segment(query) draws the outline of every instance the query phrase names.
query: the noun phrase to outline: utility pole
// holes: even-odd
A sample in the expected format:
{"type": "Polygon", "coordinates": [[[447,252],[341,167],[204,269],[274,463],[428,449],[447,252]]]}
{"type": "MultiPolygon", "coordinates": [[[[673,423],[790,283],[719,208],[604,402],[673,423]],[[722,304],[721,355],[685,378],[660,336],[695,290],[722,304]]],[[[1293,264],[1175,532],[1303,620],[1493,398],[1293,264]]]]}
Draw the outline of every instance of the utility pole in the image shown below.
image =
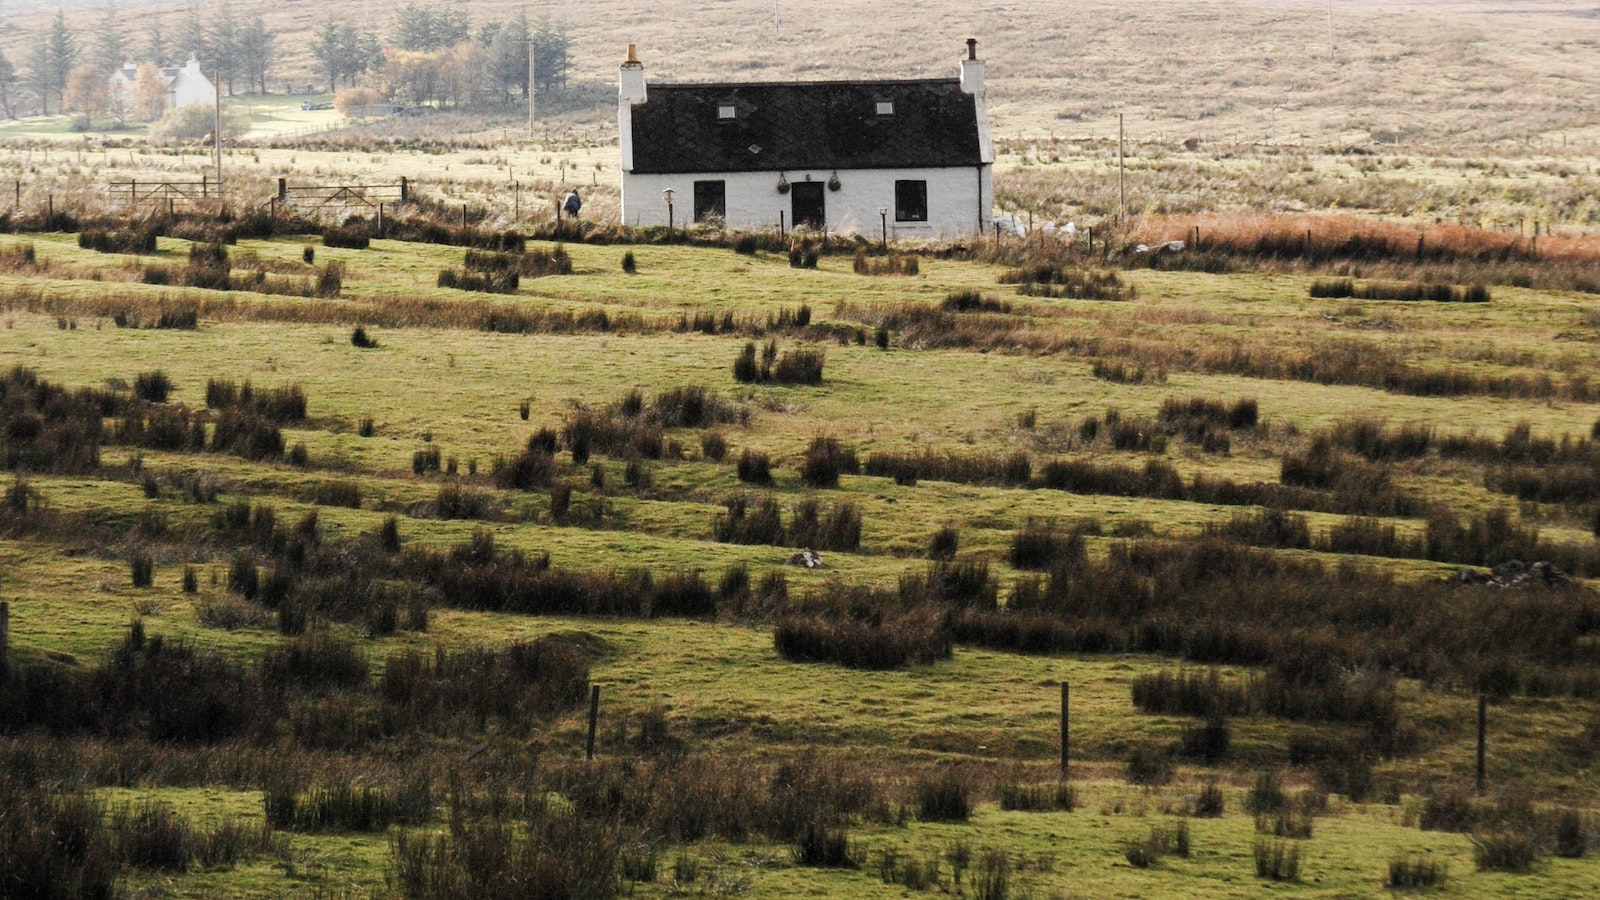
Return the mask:
{"type": "Polygon", "coordinates": [[[1119,223],[1125,218],[1126,212],[1125,179],[1124,123],[1124,115],[1119,112],[1118,164],[1118,180],[1119,202],[1118,217],[1119,223]]]}
{"type": "Polygon", "coordinates": [[[221,85],[220,67],[214,70],[214,128],[213,132],[214,156],[218,197],[220,202],[223,195],[222,152],[221,145],[222,138],[221,85]]]}
{"type": "Polygon", "coordinates": [[[1327,5],[1327,13],[1328,35],[1330,62],[1335,59],[1334,33],[1333,20],[1333,0],[1328,0],[1327,5]]]}
{"type": "Polygon", "coordinates": [[[533,139],[533,102],[534,94],[539,94],[539,84],[533,77],[533,38],[530,34],[528,38],[528,139],[533,139]]]}

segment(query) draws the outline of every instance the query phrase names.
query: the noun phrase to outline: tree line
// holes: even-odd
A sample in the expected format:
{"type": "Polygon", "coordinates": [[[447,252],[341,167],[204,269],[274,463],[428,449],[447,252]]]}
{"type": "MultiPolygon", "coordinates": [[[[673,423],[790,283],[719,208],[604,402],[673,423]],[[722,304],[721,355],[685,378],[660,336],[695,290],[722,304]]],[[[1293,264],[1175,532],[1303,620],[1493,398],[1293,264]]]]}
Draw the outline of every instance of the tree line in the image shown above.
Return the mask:
{"type": "MultiPolygon", "coordinates": [[[[207,78],[219,78],[225,93],[265,93],[276,62],[277,37],[260,15],[236,18],[228,2],[211,7],[190,6],[173,34],[164,32],[160,19],[152,19],[141,36],[133,36],[116,6],[103,10],[84,34],[74,31],[60,10],[28,52],[20,68],[0,53],[0,112],[7,116],[77,112],[85,123],[107,115],[118,123],[158,117],[167,103],[167,81],[161,70],[195,60],[207,78]],[[112,75],[135,63],[130,87],[113,88],[112,75]]],[[[465,11],[407,2],[396,11],[386,36],[330,17],[318,26],[311,37],[312,56],[329,92],[363,83],[373,93],[401,103],[473,105],[526,101],[529,90],[529,55],[533,56],[533,89],[542,92],[567,83],[569,41],[563,26],[544,20],[531,24],[525,12],[505,21],[487,21],[474,27],[465,11]]]]}

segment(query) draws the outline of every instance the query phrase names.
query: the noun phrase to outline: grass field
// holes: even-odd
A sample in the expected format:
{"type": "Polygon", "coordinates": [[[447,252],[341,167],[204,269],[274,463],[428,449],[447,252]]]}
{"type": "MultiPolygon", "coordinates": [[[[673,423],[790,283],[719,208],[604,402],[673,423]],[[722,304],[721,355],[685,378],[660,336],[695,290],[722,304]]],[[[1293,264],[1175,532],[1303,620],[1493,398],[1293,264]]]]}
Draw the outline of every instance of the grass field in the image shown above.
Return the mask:
{"type": "MultiPolygon", "coordinates": [[[[1332,62],[1323,2],[1106,3],[1084,8],[912,5],[892,16],[852,0],[732,7],[712,17],[628,15],[606,0],[572,22],[576,88],[530,140],[519,109],[342,126],[288,94],[235,98],[254,128],[223,154],[227,199],[162,210],[110,204],[108,184],[210,179],[210,148],[150,148],[131,133],[85,142],[62,117],[0,125],[0,596],[9,610],[0,675],[0,896],[679,897],[1592,896],[1600,892],[1600,378],[1600,135],[1592,121],[1594,12],[1579,2],[1336,3],[1332,62]],[[871,240],[833,234],[814,269],[791,265],[790,238],[619,229],[607,80],[623,43],[638,41],[654,79],[940,75],[969,34],[986,54],[997,138],[996,213],[1081,227],[1071,245],[1044,234],[915,248],[916,276],[857,275],[871,240]],[[415,204],[277,208],[276,179],[299,185],[395,184],[407,177],[415,204]],[[571,185],[585,187],[584,223],[557,236],[546,212],[571,185]],[[1116,114],[1129,124],[1126,219],[1117,192],[1116,114]],[[1059,770],[1062,684],[1070,685],[1070,770],[1059,770]],[[1479,702],[1487,713],[1486,789],[1476,790],[1479,702]],[[594,756],[586,760],[590,689],[600,691],[594,756]],[[446,287],[512,273],[497,294],[446,287]],[[1175,239],[1181,254],[1132,250],[1175,239]]],[[[310,78],[309,36],[329,6],[266,7],[287,80],[310,78]]],[[[19,10],[0,45],[14,63],[52,11],[19,10]]],[[[174,34],[180,8],[140,8],[174,34]]],[[[476,3],[474,20],[515,10],[476,3]]]]}
{"type": "MultiPolygon", "coordinates": [[[[1357,421],[1426,432],[1434,449],[1388,462],[1372,456],[1399,501],[1319,487],[1288,501],[1313,538],[1304,544],[1223,531],[1287,560],[1341,560],[1317,543],[1364,512],[1404,535],[1434,534],[1434,519],[1410,495],[1469,520],[1501,507],[1584,573],[1593,540],[1588,495],[1520,502],[1495,485],[1498,466],[1525,465],[1524,477],[1578,478],[1558,460],[1582,454],[1600,409],[1584,384],[1595,327],[1589,294],[1494,284],[1489,304],[1308,300],[1318,269],[1215,274],[1131,267],[1118,273],[1138,298],[1122,302],[1029,298],[998,282],[1007,264],[927,258],[916,278],[855,276],[846,256],[793,270],[782,255],[708,247],[567,243],[573,274],[526,279],[513,296],[476,295],[434,286],[438,271],[461,264],[461,248],[378,239],[366,251],[322,247],[316,236],[241,240],[228,251],[235,278],[254,268],[293,280],[341,264],[337,300],[141,284],[148,265],[185,266],[192,241],[161,236],[154,254],[136,257],[81,250],[74,234],[34,233],[0,238],[0,254],[34,256],[0,276],[7,297],[0,365],[26,367],[51,383],[118,393],[155,368],[171,383],[161,407],[206,410],[212,379],[303,389],[305,418],[284,423],[283,446],[304,447],[302,463],[108,442],[90,470],[6,478],[36,494],[12,507],[0,549],[13,664],[86,672],[109,663],[129,624],[248,664],[285,646],[281,614],[229,589],[239,537],[218,529],[232,503],[271,507],[284,529],[313,510],[322,546],[356,545],[394,516],[407,547],[447,550],[488,529],[500,552],[546,553],[555,571],[700,570],[712,586],[732,569],[784,573],[789,596],[811,604],[856,584],[904,592],[928,571],[928,541],[945,525],[959,536],[958,559],[983,565],[1003,599],[1029,580],[1013,549],[1029,522],[1089,522],[1088,559],[1112,561],[1132,535],[1190,542],[1253,509],[1199,491],[1054,490],[1034,484],[844,474],[836,490],[809,489],[800,478],[814,437],[832,436],[864,460],[925,451],[971,462],[1025,451],[1037,475],[1052,460],[1138,468],[1159,459],[1184,483],[1288,484],[1286,459],[1357,421]],[[674,387],[704,387],[723,424],[665,428],[665,448],[640,458],[604,448],[580,465],[562,443],[552,483],[571,488],[558,513],[553,489],[516,490],[494,476],[540,426],[560,433],[582,409],[607,415],[636,390],[646,408],[674,387]],[[792,548],[715,541],[728,498],[772,494],[787,525],[811,497],[824,510],[847,503],[862,522],[855,550],[823,552],[824,570],[787,567],[792,548]],[[1326,357],[1331,350],[1456,377],[1445,397],[1367,385],[1363,376],[1263,376],[1278,360],[1326,357]],[[743,385],[732,376],[740,346],[768,340],[825,354],[820,386],[743,385]],[[1255,402],[1256,422],[1206,450],[1163,407],[1190,398],[1255,402]],[[1009,310],[923,327],[927,312],[963,290],[1006,301],[1009,310]],[[771,458],[773,487],[743,485],[733,464],[747,449],[771,458]],[[534,317],[526,334],[484,330],[484,310],[534,317]],[[604,310],[610,324],[539,327],[540,318],[604,310]],[[135,327],[175,308],[197,313],[196,328],[135,327]],[[153,560],[152,586],[130,587],[127,561],[144,552],[153,560]],[[1121,380],[1094,373],[1117,359],[1160,376],[1121,380]],[[471,511],[442,515],[446,487],[463,489],[471,511]],[[1552,448],[1517,457],[1517,425],[1552,448]],[[433,447],[446,474],[415,470],[433,447]],[[722,437],[722,462],[708,458],[708,434],[722,437]],[[804,305],[809,325],[775,324],[804,305]],[[637,274],[621,272],[622,251],[635,254],[637,274]],[[352,346],[356,324],[376,347],[352,346]],[[1118,449],[1122,423],[1137,447],[1118,449]]],[[[1416,828],[1444,790],[1472,788],[1474,659],[1420,663],[1394,683],[1400,742],[1370,757],[1372,789],[1331,788],[1327,763],[1290,764],[1296,740],[1360,739],[1360,727],[1249,713],[1230,717],[1228,750],[1217,762],[1182,762],[1170,784],[1126,784],[1124,762],[1145,747],[1177,746],[1194,719],[1132,706],[1134,682],[1174,668],[1170,657],[1142,652],[1018,654],[961,639],[949,659],[880,671],[789,661],[773,649],[782,609],[739,600],[708,617],[639,619],[494,613],[436,595],[425,629],[386,632],[311,606],[312,631],[344,641],[378,671],[402,649],[453,652],[547,638],[585,648],[588,680],[603,692],[599,749],[606,766],[692,782],[700,765],[756,773],[816,753],[869,781],[882,805],[845,815],[854,869],[803,866],[777,834],[619,823],[624,886],[640,897],[686,893],[903,895],[910,883],[953,893],[956,861],[970,853],[960,890],[1042,896],[1177,894],[1223,897],[1256,890],[1252,773],[1280,768],[1319,811],[1291,891],[1324,897],[1380,892],[1391,861],[1416,853],[1449,863],[1444,895],[1583,895],[1600,879],[1592,863],[1543,853],[1530,875],[1477,871],[1469,835],[1416,828]],[[1001,810],[1006,785],[1053,782],[1060,681],[1072,684],[1075,812],[1001,810]],[[975,808],[963,823],[919,822],[917,790],[939,771],[960,772],[975,808]],[[1146,869],[1128,863],[1127,846],[1188,821],[1194,850],[1146,869]],[[1222,819],[1184,818],[1208,780],[1223,786],[1222,819]]],[[[356,784],[391,784],[396,751],[411,746],[442,773],[563,772],[584,751],[582,708],[425,738],[311,739],[308,720],[365,700],[297,689],[274,738],[234,736],[239,771],[225,775],[205,745],[108,741],[79,745],[58,764],[111,808],[156,798],[201,829],[262,821],[262,788],[249,769],[285,752],[305,783],[357,771],[356,784]]],[[[1490,791],[1479,832],[1519,810],[1595,803],[1591,638],[1582,631],[1568,650],[1511,650],[1499,665],[1539,665],[1567,689],[1524,680],[1491,708],[1490,791]]],[[[132,867],[131,890],[261,896],[308,890],[405,895],[387,833],[289,826],[270,850],[178,875],[132,867]]],[[[1360,557],[1359,566],[1419,586],[1453,572],[1460,551],[1395,548],[1360,557]]],[[[17,733],[3,739],[16,759],[60,738],[17,733]]],[[[1223,663],[1224,681],[1258,678],[1264,667],[1223,663]]],[[[421,833],[457,833],[442,812],[421,833]]],[[[710,777],[709,797],[740,788],[710,777]]],[[[265,566],[281,551],[255,544],[265,566]]]]}

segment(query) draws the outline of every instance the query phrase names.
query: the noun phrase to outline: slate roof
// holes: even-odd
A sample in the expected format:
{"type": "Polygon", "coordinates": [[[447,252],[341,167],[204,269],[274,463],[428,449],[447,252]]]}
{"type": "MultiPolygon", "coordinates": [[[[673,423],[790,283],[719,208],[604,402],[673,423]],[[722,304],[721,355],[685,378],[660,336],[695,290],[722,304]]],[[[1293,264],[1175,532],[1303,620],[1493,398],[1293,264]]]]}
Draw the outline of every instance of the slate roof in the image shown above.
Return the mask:
{"type": "Polygon", "coordinates": [[[643,174],[793,170],[974,166],[982,164],[975,97],[962,92],[957,79],[934,80],[784,83],[649,84],[646,103],[632,107],[633,172],[643,174]],[[737,111],[733,119],[719,118],[719,108],[731,104],[737,111]],[[878,102],[893,102],[893,115],[878,115],[878,102]]]}

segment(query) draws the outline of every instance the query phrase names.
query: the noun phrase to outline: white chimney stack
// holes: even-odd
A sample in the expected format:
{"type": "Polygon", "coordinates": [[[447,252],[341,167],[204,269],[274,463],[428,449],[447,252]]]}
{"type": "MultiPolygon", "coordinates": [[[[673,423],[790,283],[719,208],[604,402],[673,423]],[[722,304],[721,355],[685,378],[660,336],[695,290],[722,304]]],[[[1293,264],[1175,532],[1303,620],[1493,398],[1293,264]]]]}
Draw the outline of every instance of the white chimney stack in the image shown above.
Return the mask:
{"type": "Polygon", "coordinates": [[[967,39],[967,57],[961,61],[960,70],[960,83],[962,91],[967,94],[980,95],[984,92],[984,66],[982,61],[977,58],[976,51],[977,39],[967,39]]]}
{"type": "Polygon", "coordinates": [[[641,104],[647,101],[647,92],[642,62],[638,59],[635,44],[628,44],[628,57],[621,66],[619,78],[619,103],[624,104],[641,104]]]}

